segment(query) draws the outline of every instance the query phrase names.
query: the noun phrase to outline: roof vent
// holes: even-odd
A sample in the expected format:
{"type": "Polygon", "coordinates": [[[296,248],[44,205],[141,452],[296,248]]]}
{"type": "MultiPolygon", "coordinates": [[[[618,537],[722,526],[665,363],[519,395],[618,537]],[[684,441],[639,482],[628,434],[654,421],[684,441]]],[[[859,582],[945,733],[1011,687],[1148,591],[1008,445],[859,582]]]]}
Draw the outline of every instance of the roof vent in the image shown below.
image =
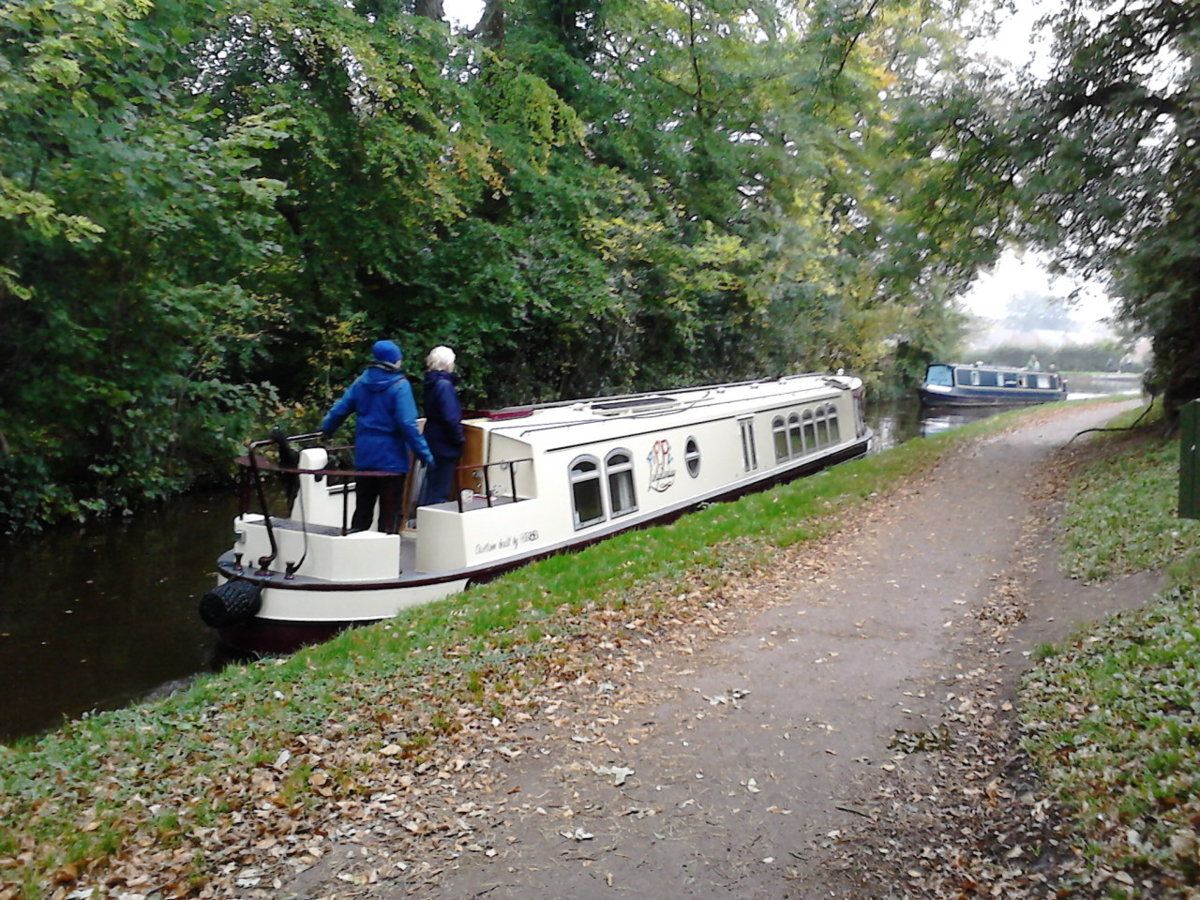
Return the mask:
{"type": "Polygon", "coordinates": [[[678,401],[670,397],[658,395],[651,395],[596,403],[592,403],[592,410],[599,415],[608,416],[658,409],[667,409],[678,405],[678,401]]]}

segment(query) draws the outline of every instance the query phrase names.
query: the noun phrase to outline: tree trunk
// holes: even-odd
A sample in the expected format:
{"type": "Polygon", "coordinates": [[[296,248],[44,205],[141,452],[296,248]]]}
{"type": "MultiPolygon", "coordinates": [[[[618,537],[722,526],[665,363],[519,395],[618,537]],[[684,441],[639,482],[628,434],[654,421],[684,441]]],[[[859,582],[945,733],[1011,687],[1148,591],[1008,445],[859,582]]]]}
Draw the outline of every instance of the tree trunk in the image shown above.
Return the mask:
{"type": "Polygon", "coordinates": [[[470,36],[478,38],[490,49],[497,49],[503,44],[505,27],[505,8],[506,0],[486,0],[484,12],[477,26],[470,32],[470,36]]]}
{"type": "Polygon", "coordinates": [[[423,17],[438,21],[443,21],[445,17],[444,5],[443,0],[416,0],[414,8],[414,14],[423,17]]]}

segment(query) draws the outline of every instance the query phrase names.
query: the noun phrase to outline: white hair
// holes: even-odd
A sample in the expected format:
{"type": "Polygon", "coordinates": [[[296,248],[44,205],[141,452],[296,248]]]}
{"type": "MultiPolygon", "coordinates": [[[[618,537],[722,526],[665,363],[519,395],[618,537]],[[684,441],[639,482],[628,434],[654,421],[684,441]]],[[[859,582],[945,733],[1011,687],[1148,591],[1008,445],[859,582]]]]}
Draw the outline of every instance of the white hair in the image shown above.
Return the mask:
{"type": "Polygon", "coordinates": [[[453,372],[455,363],[455,353],[448,347],[439,345],[431,350],[426,359],[426,368],[429,370],[438,371],[453,372]]]}

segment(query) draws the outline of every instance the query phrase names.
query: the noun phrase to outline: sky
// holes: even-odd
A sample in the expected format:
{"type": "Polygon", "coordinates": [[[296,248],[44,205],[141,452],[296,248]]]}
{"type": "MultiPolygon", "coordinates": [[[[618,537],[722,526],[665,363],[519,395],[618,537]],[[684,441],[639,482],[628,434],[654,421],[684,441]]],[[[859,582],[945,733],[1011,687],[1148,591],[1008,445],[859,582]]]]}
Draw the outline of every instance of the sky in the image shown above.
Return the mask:
{"type": "MultiPolygon", "coordinates": [[[[1054,276],[1050,271],[1050,255],[1041,252],[1007,249],[992,270],[981,272],[972,286],[960,299],[965,309],[974,315],[995,319],[1003,316],[1010,298],[1030,292],[1046,293],[1064,299],[1073,294],[1075,298],[1068,308],[1071,319],[1082,330],[1108,331],[1099,323],[1113,314],[1113,301],[1099,282],[1086,282],[1067,276],[1054,276]]],[[[1035,0],[1016,0],[1016,8],[992,38],[975,42],[973,49],[1007,62],[1015,75],[1028,63],[1030,75],[1040,79],[1048,77],[1051,66],[1049,34],[1037,27],[1039,19],[1056,11],[1060,3],[1035,0]]]]}
{"type": "Polygon", "coordinates": [[[483,0],[445,0],[444,7],[447,19],[456,30],[474,27],[477,23],[482,14],[484,6],[483,0]]]}
{"type": "MultiPolygon", "coordinates": [[[[998,319],[1004,316],[1010,297],[1031,292],[1043,292],[1064,299],[1074,292],[1077,298],[1069,307],[1070,315],[1081,331],[1093,329],[1112,313],[1112,302],[1101,285],[1082,283],[1068,277],[1056,277],[1049,271],[1049,258],[1045,253],[1005,250],[995,268],[980,274],[972,286],[959,298],[966,311],[985,318],[998,319]]],[[[976,50],[995,56],[1009,63],[1015,72],[1026,63],[1032,63],[1032,75],[1045,78],[1049,71],[1049,40],[1036,29],[1037,21],[1059,5],[1053,0],[1016,0],[1016,9],[1005,21],[994,37],[976,44],[976,50]]],[[[484,0],[445,0],[444,7],[448,19],[457,30],[473,27],[483,13],[484,0]]]]}

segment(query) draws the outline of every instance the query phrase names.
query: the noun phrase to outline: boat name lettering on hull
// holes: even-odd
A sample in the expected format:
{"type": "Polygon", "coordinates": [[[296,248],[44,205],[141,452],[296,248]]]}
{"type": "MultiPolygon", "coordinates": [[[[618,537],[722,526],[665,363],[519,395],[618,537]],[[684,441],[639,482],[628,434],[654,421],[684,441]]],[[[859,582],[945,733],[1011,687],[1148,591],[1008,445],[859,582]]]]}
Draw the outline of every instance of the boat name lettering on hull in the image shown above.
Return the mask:
{"type": "Polygon", "coordinates": [[[646,457],[649,465],[649,489],[658,492],[665,492],[674,482],[676,474],[673,462],[670,443],[667,439],[660,439],[654,443],[650,452],[646,457]]]}
{"type": "Polygon", "coordinates": [[[495,540],[475,544],[475,553],[480,555],[495,552],[499,550],[513,550],[522,545],[536,542],[539,538],[539,532],[535,530],[529,530],[516,535],[511,535],[495,540]]]}

